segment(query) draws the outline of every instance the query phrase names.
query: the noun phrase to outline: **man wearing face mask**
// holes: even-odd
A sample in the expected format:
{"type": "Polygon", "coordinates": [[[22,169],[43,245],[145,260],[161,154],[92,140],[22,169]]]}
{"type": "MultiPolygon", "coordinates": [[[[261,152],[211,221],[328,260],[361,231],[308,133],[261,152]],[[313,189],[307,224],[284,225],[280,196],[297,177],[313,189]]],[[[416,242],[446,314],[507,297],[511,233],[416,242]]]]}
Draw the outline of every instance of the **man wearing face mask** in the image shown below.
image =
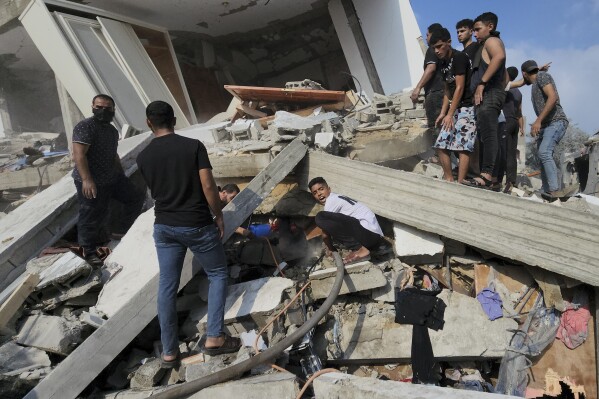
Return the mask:
{"type": "Polygon", "coordinates": [[[99,94],[92,99],[92,108],[93,116],[83,120],[76,125],[73,132],[73,156],[75,167],[72,174],[77,191],[79,204],[78,233],[78,243],[82,248],[84,257],[92,267],[101,267],[103,263],[97,253],[97,248],[109,240],[109,235],[106,227],[109,203],[113,198],[124,204],[124,213],[119,231],[113,232],[117,235],[122,235],[127,231],[139,214],[143,203],[144,196],[134,186],[124,174],[117,152],[119,135],[117,130],[111,123],[114,116],[115,102],[109,95],[99,94]]]}

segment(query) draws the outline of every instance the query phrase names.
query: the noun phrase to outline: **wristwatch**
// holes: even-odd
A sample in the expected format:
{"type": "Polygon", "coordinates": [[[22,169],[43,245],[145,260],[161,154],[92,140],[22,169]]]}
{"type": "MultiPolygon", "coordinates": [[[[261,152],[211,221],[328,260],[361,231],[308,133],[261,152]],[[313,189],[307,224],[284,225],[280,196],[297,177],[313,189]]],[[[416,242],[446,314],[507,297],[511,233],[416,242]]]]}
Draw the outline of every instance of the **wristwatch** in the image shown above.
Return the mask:
{"type": "Polygon", "coordinates": [[[485,86],[489,83],[481,80],[479,83],[479,85],[485,86]]]}

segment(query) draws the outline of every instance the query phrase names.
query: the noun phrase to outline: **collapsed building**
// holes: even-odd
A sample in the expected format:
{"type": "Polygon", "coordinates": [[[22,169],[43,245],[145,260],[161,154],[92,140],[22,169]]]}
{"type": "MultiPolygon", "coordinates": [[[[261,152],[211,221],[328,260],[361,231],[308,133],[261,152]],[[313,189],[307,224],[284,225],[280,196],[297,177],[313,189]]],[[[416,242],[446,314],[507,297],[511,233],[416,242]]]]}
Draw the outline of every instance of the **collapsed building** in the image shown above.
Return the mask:
{"type": "MultiPolygon", "coordinates": [[[[181,134],[204,141],[218,182],[235,182],[244,189],[224,210],[230,281],[225,320],[228,333],[242,337],[245,345],[236,355],[208,357],[198,351],[206,320],[206,277],[190,255],[186,258],[178,303],[182,367],[168,372],[160,368],[156,308],[158,264],[151,236],[153,212],[150,202],[124,238],[111,244],[114,249],[99,272],[68,250],[69,237],[76,222],[77,204],[67,159],[28,167],[46,169],[29,187],[49,187],[24,201],[0,220],[0,335],[1,390],[16,397],[40,398],[203,397],[214,395],[297,398],[304,380],[315,376],[310,397],[486,397],[495,390],[530,397],[597,397],[596,337],[597,248],[599,227],[597,200],[589,194],[550,204],[532,194],[538,179],[525,176],[512,197],[442,182],[439,167],[426,161],[433,138],[425,126],[422,99],[414,105],[407,90],[420,75],[422,59],[418,30],[408,1],[385,1],[381,7],[368,7],[366,1],[264,2],[230,2],[202,6],[201,21],[188,22],[189,8],[134,2],[91,1],[86,5],[56,0],[13,2],[22,23],[9,22],[33,41],[48,68],[41,91],[54,83],[61,119],[66,132],[89,111],[89,101],[99,90],[113,94],[121,111],[114,124],[123,132],[118,151],[125,173],[141,185],[134,159],[151,139],[140,118],[146,103],[159,97],[176,105],[181,134]],[[335,190],[363,202],[375,212],[394,251],[345,268],[322,254],[322,241],[312,219],[319,210],[306,189],[308,179],[323,175],[335,190]],[[405,286],[435,293],[445,307],[442,328],[428,329],[438,385],[455,389],[414,384],[419,362],[427,356],[417,350],[422,331],[397,319],[405,286]],[[232,233],[237,226],[269,226],[267,236],[248,240],[232,233]],[[385,26],[402,40],[387,42],[385,26]],[[49,167],[57,169],[56,180],[47,181],[49,167]],[[335,373],[321,374],[326,367],[336,369],[335,373]],[[490,317],[489,302],[497,313],[490,317]],[[275,371],[270,362],[287,371],[275,371]]],[[[19,126],[19,113],[11,112],[12,95],[5,90],[6,126],[19,126]]],[[[589,160],[588,187],[597,181],[597,161],[589,160]]],[[[47,129],[49,120],[40,114],[38,130],[47,129]]],[[[592,141],[590,155],[598,152],[592,141]]]]}

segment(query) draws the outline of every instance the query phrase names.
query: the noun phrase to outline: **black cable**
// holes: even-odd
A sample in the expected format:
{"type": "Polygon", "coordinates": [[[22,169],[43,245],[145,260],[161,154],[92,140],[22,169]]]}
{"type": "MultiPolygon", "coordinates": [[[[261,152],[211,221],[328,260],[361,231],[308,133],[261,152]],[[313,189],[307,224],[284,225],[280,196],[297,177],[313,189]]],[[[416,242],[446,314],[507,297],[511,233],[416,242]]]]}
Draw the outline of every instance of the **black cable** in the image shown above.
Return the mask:
{"type": "Polygon", "coordinates": [[[348,111],[348,114],[354,111],[359,101],[360,103],[361,101],[364,105],[368,105],[362,101],[361,95],[362,91],[362,87],[360,82],[359,79],[352,74],[348,72],[342,71],[340,71],[340,74],[346,75],[351,77],[351,78],[357,82],[359,88],[358,95],[358,101],[353,105],[352,109],[348,111]]]}

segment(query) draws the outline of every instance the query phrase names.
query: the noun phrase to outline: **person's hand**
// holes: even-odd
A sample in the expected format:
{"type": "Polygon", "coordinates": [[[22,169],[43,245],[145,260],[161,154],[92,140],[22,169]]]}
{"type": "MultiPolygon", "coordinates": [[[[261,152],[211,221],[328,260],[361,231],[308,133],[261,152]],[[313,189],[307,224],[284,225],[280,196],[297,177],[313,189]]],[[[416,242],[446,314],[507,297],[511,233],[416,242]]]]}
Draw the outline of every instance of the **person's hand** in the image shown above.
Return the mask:
{"type": "Polygon", "coordinates": [[[453,115],[448,115],[443,118],[441,128],[442,126],[442,130],[449,132],[453,131],[454,127],[454,120],[453,115]]]}
{"type": "Polygon", "coordinates": [[[220,217],[215,217],[215,223],[219,231],[219,237],[221,240],[224,236],[224,223],[222,215],[218,216],[220,217]]]}
{"type": "Polygon", "coordinates": [[[545,64],[539,68],[539,71],[545,71],[545,72],[549,70],[550,67],[552,62],[549,62],[545,64]]]}
{"type": "Polygon", "coordinates": [[[97,188],[95,183],[92,178],[85,180],[82,181],[82,192],[84,197],[88,199],[95,199],[97,195],[97,188]]]}
{"type": "Polygon", "coordinates": [[[410,97],[413,103],[417,103],[419,95],[421,90],[419,88],[415,88],[412,93],[410,97]]]}
{"type": "Polygon", "coordinates": [[[481,104],[483,99],[484,85],[479,84],[476,88],[474,98],[476,107],[477,106],[481,104]]]}
{"type": "Polygon", "coordinates": [[[438,127],[441,123],[443,119],[445,116],[444,114],[440,114],[437,118],[435,122],[435,127],[438,127]]]}
{"type": "Polygon", "coordinates": [[[536,136],[538,135],[541,129],[541,121],[537,119],[531,126],[531,136],[535,137],[536,136]]]}
{"type": "Polygon", "coordinates": [[[524,130],[520,130],[519,133],[520,136],[523,137],[525,136],[525,134],[524,130]]]}

